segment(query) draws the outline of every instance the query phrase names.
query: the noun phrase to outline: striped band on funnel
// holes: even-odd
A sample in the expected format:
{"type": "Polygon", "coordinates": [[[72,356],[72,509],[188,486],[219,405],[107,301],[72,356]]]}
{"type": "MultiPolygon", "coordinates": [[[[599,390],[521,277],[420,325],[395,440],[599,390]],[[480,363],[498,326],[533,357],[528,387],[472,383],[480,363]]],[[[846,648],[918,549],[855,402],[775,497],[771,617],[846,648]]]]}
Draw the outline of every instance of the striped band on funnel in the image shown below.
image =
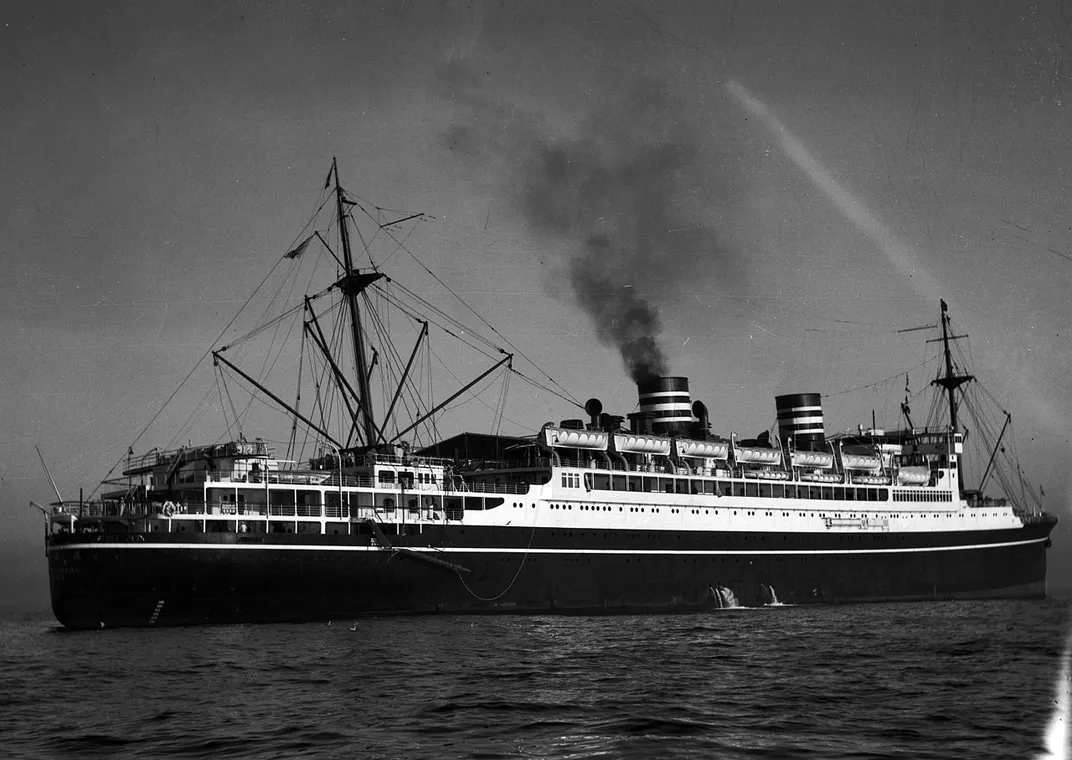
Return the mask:
{"type": "Polygon", "coordinates": [[[825,429],[820,394],[815,393],[779,395],[775,398],[779,435],[785,445],[792,439],[794,449],[816,451],[824,450],[825,440],[825,429]]]}
{"type": "Polygon", "coordinates": [[[690,426],[693,422],[692,406],[687,377],[657,377],[638,383],[638,391],[640,412],[649,416],[650,432],[659,435],[667,435],[675,432],[687,435],[690,426]]]}

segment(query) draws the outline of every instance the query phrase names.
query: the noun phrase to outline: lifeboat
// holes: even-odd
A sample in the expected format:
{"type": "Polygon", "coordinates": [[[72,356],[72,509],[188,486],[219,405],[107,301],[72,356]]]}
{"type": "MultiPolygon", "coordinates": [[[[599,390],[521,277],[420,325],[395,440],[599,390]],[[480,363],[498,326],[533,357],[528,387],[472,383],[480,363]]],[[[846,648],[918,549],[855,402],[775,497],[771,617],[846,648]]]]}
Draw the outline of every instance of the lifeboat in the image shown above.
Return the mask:
{"type": "Polygon", "coordinates": [[[663,437],[628,433],[613,434],[614,448],[618,453],[636,453],[668,456],[670,452],[671,439],[663,437]]]}
{"type": "Polygon", "coordinates": [[[744,478],[767,480],[788,480],[789,474],[783,471],[769,470],[755,470],[753,471],[748,471],[744,473],[744,478]]]}
{"type": "Polygon", "coordinates": [[[553,447],[607,451],[609,437],[608,433],[601,431],[591,431],[546,427],[541,431],[544,432],[546,445],[553,447]]]}
{"type": "Polygon", "coordinates": [[[924,467],[904,467],[899,470],[897,474],[897,482],[901,485],[924,485],[930,480],[930,472],[928,468],[924,467]]]}
{"type": "Polygon", "coordinates": [[[804,481],[820,483],[836,483],[840,482],[840,476],[835,474],[817,473],[806,473],[799,476],[804,481]]]}
{"type": "Polygon", "coordinates": [[[699,441],[688,439],[676,439],[675,444],[678,457],[706,458],[722,460],[728,459],[729,444],[725,441],[699,441]]]}
{"type": "Polygon", "coordinates": [[[735,459],[738,463],[759,464],[768,464],[772,465],[781,463],[781,451],[777,449],[746,447],[734,448],[734,455],[735,459]]]}
{"type": "Polygon", "coordinates": [[[880,468],[881,464],[880,458],[876,456],[853,454],[842,454],[842,462],[845,469],[856,470],[876,470],[880,468]]]}
{"type": "Polygon", "coordinates": [[[830,469],[833,465],[833,454],[825,452],[805,451],[793,451],[791,455],[792,459],[792,465],[796,467],[822,469],[830,469]]]}
{"type": "Polygon", "coordinates": [[[851,478],[851,483],[859,485],[889,485],[889,479],[872,475],[856,475],[851,478]]]}

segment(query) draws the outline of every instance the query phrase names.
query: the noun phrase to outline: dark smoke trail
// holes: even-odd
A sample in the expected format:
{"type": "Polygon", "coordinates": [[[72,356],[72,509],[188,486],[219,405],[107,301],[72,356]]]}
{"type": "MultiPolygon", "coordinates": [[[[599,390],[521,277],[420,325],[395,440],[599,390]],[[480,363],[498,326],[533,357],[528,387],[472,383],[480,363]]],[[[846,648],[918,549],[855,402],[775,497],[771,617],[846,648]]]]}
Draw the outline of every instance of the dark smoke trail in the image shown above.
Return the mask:
{"type": "Polygon", "coordinates": [[[610,251],[610,243],[607,237],[599,235],[587,240],[588,253],[572,260],[569,267],[576,300],[594,321],[597,337],[604,344],[617,348],[630,375],[636,383],[667,373],[666,360],[657,339],[662,330],[657,309],[642,297],[631,290],[616,286],[599,271],[598,264],[610,251]]]}
{"type": "MultiPolygon", "coordinates": [[[[574,299],[591,318],[599,341],[616,348],[634,381],[668,373],[667,360],[660,342],[662,327],[658,305],[677,295],[682,284],[693,282],[699,260],[715,254],[724,263],[726,249],[707,226],[687,211],[688,205],[709,180],[701,168],[700,141],[688,126],[691,121],[682,104],[657,84],[640,83],[598,105],[580,130],[581,138],[563,138],[533,116],[507,103],[499,94],[479,85],[470,73],[454,63],[440,73],[454,103],[468,109],[468,118],[454,125],[444,137],[448,149],[484,168],[499,165],[513,200],[530,226],[563,239],[576,240],[568,267],[574,299]]],[[[730,266],[722,280],[733,280],[739,268],[730,266]]]]}

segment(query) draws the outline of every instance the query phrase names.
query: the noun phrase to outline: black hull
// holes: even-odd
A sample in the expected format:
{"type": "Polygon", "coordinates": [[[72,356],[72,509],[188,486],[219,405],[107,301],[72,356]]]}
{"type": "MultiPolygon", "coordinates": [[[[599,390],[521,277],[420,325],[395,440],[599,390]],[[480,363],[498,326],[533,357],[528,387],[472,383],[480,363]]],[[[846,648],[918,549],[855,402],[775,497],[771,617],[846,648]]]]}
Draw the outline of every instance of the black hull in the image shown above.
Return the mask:
{"type": "Polygon", "coordinates": [[[536,532],[518,529],[447,528],[409,536],[389,535],[390,548],[368,536],[263,536],[252,538],[216,534],[170,535],[72,535],[54,538],[48,547],[52,601],[55,618],[69,628],[342,620],[365,615],[427,613],[563,613],[596,614],[685,611],[717,608],[722,602],[716,588],[730,589],[742,606],[760,606],[776,600],[788,604],[1045,597],[1047,539],[1051,521],[1014,530],[967,533],[869,536],[865,537],[704,534],[697,536],[664,533],[645,536],[651,548],[626,547],[617,541],[636,543],[636,534],[611,534],[596,545],[593,532],[536,532]],[[467,547],[430,551],[449,541],[467,547]],[[766,548],[792,542],[793,548],[766,548]]]}

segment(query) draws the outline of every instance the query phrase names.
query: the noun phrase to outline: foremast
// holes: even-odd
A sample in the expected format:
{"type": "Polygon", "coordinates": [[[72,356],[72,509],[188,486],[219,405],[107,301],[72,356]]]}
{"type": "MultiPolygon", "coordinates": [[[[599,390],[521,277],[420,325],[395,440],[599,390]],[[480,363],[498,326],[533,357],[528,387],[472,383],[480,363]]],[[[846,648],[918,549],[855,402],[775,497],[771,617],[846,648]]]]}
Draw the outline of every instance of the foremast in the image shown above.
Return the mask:
{"type": "Polygon", "coordinates": [[[354,268],[346,216],[346,204],[340,184],[337,166],[337,159],[333,157],[332,172],[334,178],[337,215],[343,259],[343,275],[335,284],[344,295],[349,310],[357,386],[360,396],[354,422],[355,429],[360,424],[364,445],[371,447],[377,443],[378,430],[373,417],[368,366],[361,322],[361,314],[357,299],[358,295],[370,284],[384,277],[383,273],[375,271],[363,273],[354,268]]]}

